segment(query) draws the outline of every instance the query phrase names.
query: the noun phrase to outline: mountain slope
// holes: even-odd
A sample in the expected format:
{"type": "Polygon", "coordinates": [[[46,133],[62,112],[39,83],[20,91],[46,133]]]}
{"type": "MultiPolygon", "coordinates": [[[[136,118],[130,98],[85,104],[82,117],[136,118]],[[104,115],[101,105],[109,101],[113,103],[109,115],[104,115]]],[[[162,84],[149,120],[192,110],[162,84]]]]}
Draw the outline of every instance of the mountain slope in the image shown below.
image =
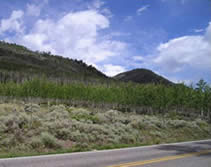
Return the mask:
{"type": "Polygon", "coordinates": [[[0,41],[0,82],[9,82],[7,81],[21,82],[35,78],[41,78],[39,77],[47,78],[48,80],[65,83],[75,81],[97,83],[110,83],[110,81],[123,81],[127,82],[130,81],[143,84],[152,83],[158,84],[159,83],[170,85],[173,83],[149,70],[145,69],[137,69],[123,73],[119,74],[112,78],[107,77],[106,75],[99,71],[93,66],[89,66],[82,61],[65,58],[61,56],[52,55],[51,53],[47,52],[32,51],[23,46],[15,44],[5,43],[7,42],[0,41]]]}
{"type": "Polygon", "coordinates": [[[135,69],[133,70],[121,73],[115,76],[114,75],[114,79],[126,82],[130,82],[128,81],[144,84],[152,83],[156,84],[159,84],[172,85],[173,83],[163,77],[156,74],[150,70],[144,69],[135,69]]]}
{"type": "Polygon", "coordinates": [[[34,52],[22,46],[14,44],[10,44],[5,42],[0,42],[0,80],[3,81],[13,80],[18,82],[26,79],[30,79],[30,78],[43,76],[53,80],[72,81],[72,80],[91,81],[95,82],[107,79],[109,78],[92,66],[89,66],[82,61],[75,60],[67,58],[64,58],[60,56],[51,55],[50,53],[42,52],[34,52]]]}

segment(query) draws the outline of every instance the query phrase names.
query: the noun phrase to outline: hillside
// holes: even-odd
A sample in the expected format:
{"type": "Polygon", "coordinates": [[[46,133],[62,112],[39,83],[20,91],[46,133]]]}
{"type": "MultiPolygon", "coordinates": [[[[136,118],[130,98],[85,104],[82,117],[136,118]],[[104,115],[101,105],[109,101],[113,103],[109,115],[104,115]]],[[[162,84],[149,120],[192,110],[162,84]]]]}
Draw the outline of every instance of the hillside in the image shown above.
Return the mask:
{"type": "Polygon", "coordinates": [[[23,80],[42,76],[52,80],[61,81],[70,81],[74,80],[89,81],[95,82],[107,79],[109,78],[92,66],[89,66],[82,61],[80,61],[53,55],[49,53],[43,52],[34,52],[22,46],[14,44],[10,44],[5,42],[0,42],[0,78],[1,82],[5,82],[11,80],[17,82],[22,82],[23,80]]]}
{"type": "Polygon", "coordinates": [[[174,116],[166,114],[165,117],[148,115],[142,115],[135,113],[128,113],[115,110],[80,108],[76,108],[71,106],[61,105],[55,105],[47,106],[34,103],[33,104],[27,103],[25,104],[21,101],[16,101],[16,103],[1,103],[0,106],[0,158],[7,157],[29,155],[35,155],[51,153],[59,153],[94,150],[123,147],[148,145],[155,144],[164,143],[193,140],[207,139],[211,137],[211,125],[204,120],[197,118],[186,117],[178,114],[174,116]]]}
{"type": "Polygon", "coordinates": [[[114,77],[115,79],[126,82],[132,81],[133,82],[144,84],[152,83],[159,84],[172,85],[173,83],[163,77],[156,74],[150,70],[144,69],[136,69],[122,73],[119,74],[114,77]]]}
{"type": "Polygon", "coordinates": [[[137,69],[119,74],[112,78],[108,77],[94,67],[85,63],[81,60],[76,60],[65,58],[61,56],[53,55],[49,52],[41,52],[37,51],[35,52],[30,50],[25,47],[20,45],[7,43],[0,40],[0,82],[9,82],[7,81],[21,82],[35,78],[47,78],[48,80],[65,83],[76,81],[96,83],[107,83],[114,80],[119,81],[130,81],[138,83],[145,84],[151,83],[160,84],[170,85],[173,83],[149,70],[145,69],[137,69]]]}

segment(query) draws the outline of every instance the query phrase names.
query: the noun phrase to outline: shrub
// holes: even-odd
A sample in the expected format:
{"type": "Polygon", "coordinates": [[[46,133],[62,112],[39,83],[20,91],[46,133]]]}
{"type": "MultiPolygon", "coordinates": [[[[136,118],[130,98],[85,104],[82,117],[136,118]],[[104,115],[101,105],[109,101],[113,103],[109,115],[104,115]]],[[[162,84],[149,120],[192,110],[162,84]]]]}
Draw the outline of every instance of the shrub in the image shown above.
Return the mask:
{"type": "Polygon", "coordinates": [[[56,137],[59,139],[61,139],[65,140],[69,139],[70,135],[70,131],[68,129],[64,128],[60,129],[58,129],[56,133],[56,137]]]}
{"type": "Polygon", "coordinates": [[[194,121],[178,119],[171,120],[169,117],[149,116],[132,113],[124,113],[114,110],[96,112],[81,108],[71,108],[61,105],[57,106],[53,106],[48,109],[44,106],[40,112],[33,114],[33,119],[32,126],[28,126],[31,120],[31,115],[27,114],[21,107],[19,110],[9,112],[1,111],[5,113],[0,115],[0,148],[6,150],[20,150],[31,151],[33,148],[36,151],[52,151],[66,145],[65,143],[71,142],[76,148],[78,147],[84,149],[88,148],[88,146],[101,146],[110,145],[112,146],[120,144],[139,144],[146,143],[151,144],[158,143],[162,141],[171,141],[181,139],[186,136],[190,136],[195,139],[199,138],[199,135],[207,137],[211,134],[211,129],[206,121],[199,119],[194,121]],[[176,131],[181,133],[173,134],[176,131]],[[175,136],[171,138],[167,136],[175,136]],[[179,131],[176,130],[180,127],[179,131]]]}
{"type": "Polygon", "coordinates": [[[51,106],[49,111],[52,112],[54,111],[59,112],[66,111],[66,107],[65,106],[60,104],[61,105],[55,105],[51,106]]]}
{"type": "Polygon", "coordinates": [[[19,142],[18,140],[17,140],[15,135],[14,134],[10,134],[0,140],[0,145],[4,146],[5,147],[10,148],[15,146],[20,143],[19,142]]]}
{"type": "Polygon", "coordinates": [[[105,117],[109,118],[107,119],[111,121],[109,122],[115,122],[116,117],[118,117],[119,113],[120,115],[119,111],[114,110],[110,110],[105,113],[105,117]]]}
{"type": "Polygon", "coordinates": [[[159,131],[151,131],[150,134],[151,135],[156,137],[160,137],[160,138],[165,135],[163,134],[159,131]]]}
{"type": "Polygon", "coordinates": [[[13,132],[19,129],[24,129],[24,131],[27,127],[30,119],[29,118],[27,114],[18,112],[14,114],[13,113],[9,114],[10,115],[0,117],[0,121],[2,125],[3,130],[9,132],[13,132]]]}
{"type": "Polygon", "coordinates": [[[80,108],[78,109],[74,109],[70,111],[71,118],[76,120],[78,121],[82,121],[88,123],[94,123],[92,122],[96,123],[99,123],[99,120],[97,116],[93,115],[92,114],[90,111],[80,108]]]}
{"type": "Polygon", "coordinates": [[[154,123],[156,122],[148,117],[136,117],[134,118],[133,118],[130,124],[131,127],[132,125],[132,127],[137,129],[144,130],[157,129],[157,127],[158,129],[157,124],[154,123]]]}
{"type": "Polygon", "coordinates": [[[34,104],[31,103],[27,104],[26,104],[24,108],[24,111],[27,113],[32,113],[40,111],[40,106],[38,104],[34,104]]]}
{"type": "Polygon", "coordinates": [[[82,137],[80,132],[78,129],[77,131],[73,131],[70,135],[70,139],[76,142],[77,142],[81,141],[82,137]]]}
{"type": "Polygon", "coordinates": [[[10,144],[13,144],[11,141],[12,138],[11,137],[7,135],[6,139],[4,136],[4,139],[1,135],[0,140],[0,146],[3,147],[8,147],[12,145],[10,144]]]}
{"type": "Polygon", "coordinates": [[[8,127],[4,126],[6,125],[1,122],[0,123],[0,134],[5,132],[7,128],[8,127]]]}
{"type": "Polygon", "coordinates": [[[106,117],[104,113],[97,113],[96,116],[99,121],[99,123],[108,123],[110,120],[106,117]]]}
{"type": "Polygon", "coordinates": [[[88,110],[83,108],[71,108],[70,113],[74,115],[81,115],[79,114],[85,115],[89,115],[92,113],[88,110]]]}
{"type": "Polygon", "coordinates": [[[172,126],[174,128],[182,128],[187,126],[187,122],[183,120],[169,120],[168,122],[170,126],[172,126]]]}
{"type": "Polygon", "coordinates": [[[41,139],[37,137],[32,137],[34,138],[31,138],[30,144],[33,149],[38,149],[44,146],[42,140],[41,139]]]}
{"type": "Polygon", "coordinates": [[[41,141],[43,142],[44,146],[48,148],[53,148],[51,149],[56,148],[60,148],[61,146],[57,139],[52,135],[47,132],[43,132],[42,134],[41,132],[41,141]]]}
{"type": "Polygon", "coordinates": [[[58,107],[53,107],[53,109],[50,109],[52,110],[48,113],[47,114],[45,119],[48,121],[62,120],[67,119],[69,118],[69,114],[68,111],[64,110],[63,111],[63,106],[62,108],[60,107],[56,108],[58,107]]]}
{"type": "MultiPolygon", "coordinates": [[[[30,121],[30,117],[25,113],[19,113],[17,116],[17,122],[20,129],[25,129],[28,125],[30,121]]],[[[33,119],[35,119],[34,117],[33,119]]]]}
{"type": "Polygon", "coordinates": [[[200,119],[196,119],[195,122],[200,128],[208,127],[209,126],[208,123],[200,119]]]}

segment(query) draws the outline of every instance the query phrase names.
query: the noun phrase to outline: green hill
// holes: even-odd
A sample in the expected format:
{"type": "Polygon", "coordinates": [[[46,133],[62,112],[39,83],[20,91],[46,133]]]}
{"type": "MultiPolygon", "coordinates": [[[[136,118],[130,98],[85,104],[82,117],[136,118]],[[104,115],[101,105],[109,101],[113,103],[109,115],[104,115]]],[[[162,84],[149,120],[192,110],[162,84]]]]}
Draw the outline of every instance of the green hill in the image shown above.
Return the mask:
{"type": "Polygon", "coordinates": [[[75,80],[80,81],[99,82],[109,78],[92,66],[89,66],[82,61],[75,60],[58,56],[45,52],[34,52],[22,46],[14,44],[10,44],[5,42],[0,42],[0,82],[6,82],[11,80],[17,82],[21,82],[27,79],[31,79],[35,77],[46,77],[51,80],[64,82],[75,81],[75,80]]]}
{"type": "Polygon", "coordinates": [[[108,77],[94,67],[85,63],[81,60],[76,60],[65,58],[61,56],[53,55],[49,52],[41,52],[37,51],[35,52],[30,50],[25,47],[20,45],[7,43],[0,40],[0,82],[9,82],[7,81],[21,82],[35,78],[46,78],[49,80],[56,82],[68,83],[74,81],[97,83],[107,83],[111,81],[130,81],[143,84],[153,83],[158,84],[162,84],[169,85],[173,84],[173,83],[149,70],[145,69],[137,69],[119,74],[112,78],[108,77]]]}
{"type": "Polygon", "coordinates": [[[127,82],[131,81],[132,82],[144,84],[147,84],[152,83],[157,84],[172,85],[173,83],[163,77],[156,74],[150,70],[144,69],[136,69],[129,71],[116,75],[114,78],[121,81],[127,82]]]}

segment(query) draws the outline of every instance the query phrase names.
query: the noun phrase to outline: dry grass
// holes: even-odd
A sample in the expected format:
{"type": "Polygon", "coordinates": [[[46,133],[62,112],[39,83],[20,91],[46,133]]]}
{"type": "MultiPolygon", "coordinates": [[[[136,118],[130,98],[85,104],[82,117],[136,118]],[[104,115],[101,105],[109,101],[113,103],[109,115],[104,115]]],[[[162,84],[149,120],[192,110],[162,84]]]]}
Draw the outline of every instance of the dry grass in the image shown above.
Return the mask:
{"type": "Polygon", "coordinates": [[[0,104],[0,146],[1,150],[0,155],[13,153],[15,154],[24,153],[28,154],[35,152],[46,153],[50,151],[66,150],[76,148],[79,150],[95,149],[99,147],[107,148],[105,147],[113,148],[123,144],[130,145],[154,144],[180,141],[201,139],[211,137],[211,126],[206,121],[199,119],[187,121],[186,118],[180,120],[167,117],[165,118],[157,116],[140,115],[135,113],[123,113],[119,111],[113,110],[104,111],[81,108],[77,108],[62,105],[46,106],[35,104],[25,104],[22,102],[15,102],[13,103],[6,103],[0,104]]]}

